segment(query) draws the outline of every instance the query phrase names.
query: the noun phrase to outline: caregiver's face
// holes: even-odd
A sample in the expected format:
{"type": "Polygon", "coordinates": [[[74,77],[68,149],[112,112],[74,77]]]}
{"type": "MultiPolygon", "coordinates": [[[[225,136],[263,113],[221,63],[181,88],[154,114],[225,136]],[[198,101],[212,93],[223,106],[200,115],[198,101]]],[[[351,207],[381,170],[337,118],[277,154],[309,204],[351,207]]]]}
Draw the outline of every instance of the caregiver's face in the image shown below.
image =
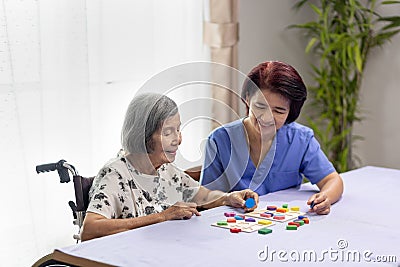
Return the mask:
{"type": "Polygon", "coordinates": [[[258,90],[248,101],[249,109],[249,115],[250,121],[256,130],[260,132],[261,134],[268,133],[276,129],[277,130],[281,128],[284,124],[289,114],[290,108],[290,100],[289,100],[280,94],[267,89],[262,90],[258,90]]]}

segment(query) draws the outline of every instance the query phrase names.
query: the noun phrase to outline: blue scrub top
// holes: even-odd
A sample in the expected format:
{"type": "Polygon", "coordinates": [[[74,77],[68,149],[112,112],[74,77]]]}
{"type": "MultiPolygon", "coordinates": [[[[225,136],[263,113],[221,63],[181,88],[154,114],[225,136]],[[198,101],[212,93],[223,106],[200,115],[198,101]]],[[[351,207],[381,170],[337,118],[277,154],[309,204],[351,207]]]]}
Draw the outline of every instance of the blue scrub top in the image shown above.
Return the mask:
{"type": "Polygon", "coordinates": [[[243,120],[237,120],[216,129],[209,135],[205,150],[205,160],[202,168],[201,177],[201,184],[210,189],[228,192],[245,189],[249,188],[261,195],[281,190],[300,185],[304,176],[314,184],[336,170],[320,148],[319,144],[310,128],[294,122],[283,126],[278,130],[271,147],[271,148],[257,169],[251,160],[248,148],[243,120]]]}

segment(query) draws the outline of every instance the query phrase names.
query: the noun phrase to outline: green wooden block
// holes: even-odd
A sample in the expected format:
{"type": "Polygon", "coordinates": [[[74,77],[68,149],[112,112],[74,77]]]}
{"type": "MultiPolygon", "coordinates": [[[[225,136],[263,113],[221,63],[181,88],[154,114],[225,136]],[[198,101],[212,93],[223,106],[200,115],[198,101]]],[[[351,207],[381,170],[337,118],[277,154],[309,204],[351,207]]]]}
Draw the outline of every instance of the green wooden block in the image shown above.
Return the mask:
{"type": "Polygon", "coordinates": [[[265,234],[263,235],[267,234],[272,233],[272,229],[266,228],[262,228],[258,230],[259,235],[260,234],[265,234]]]}
{"type": "Polygon", "coordinates": [[[286,230],[297,230],[297,226],[295,225],[287,225],[286,228],[286,230]]]}
{"type": "Polygon", "coordinates": [[[283,203],[282,208],[288,208],[288,204],[284,204],[283,203]]]}
{"type": "Polygon", "coordinates": [[[217,222],[217,225],[227,225],[229,224],[225,221],[221,221],[217,222]]]}

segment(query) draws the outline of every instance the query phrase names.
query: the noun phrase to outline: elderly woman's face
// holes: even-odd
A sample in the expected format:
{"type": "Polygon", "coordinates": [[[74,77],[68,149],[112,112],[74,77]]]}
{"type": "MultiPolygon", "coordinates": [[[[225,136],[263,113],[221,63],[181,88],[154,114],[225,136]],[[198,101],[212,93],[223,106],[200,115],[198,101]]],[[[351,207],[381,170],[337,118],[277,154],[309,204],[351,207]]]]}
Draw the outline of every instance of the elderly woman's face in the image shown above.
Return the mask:
{"type": "Polygon", "coordinates": [[[153,152],[149,154],[149,156],[156,168],[160,166],[165,163],[173,162],[175,160],[176,154],[178,147],[181,143],[182,139],[180,129],[181,122],[179,113],[176,114],[165,119],[160,128],[154,133],[152,137],[154,146],[153,152]]]}

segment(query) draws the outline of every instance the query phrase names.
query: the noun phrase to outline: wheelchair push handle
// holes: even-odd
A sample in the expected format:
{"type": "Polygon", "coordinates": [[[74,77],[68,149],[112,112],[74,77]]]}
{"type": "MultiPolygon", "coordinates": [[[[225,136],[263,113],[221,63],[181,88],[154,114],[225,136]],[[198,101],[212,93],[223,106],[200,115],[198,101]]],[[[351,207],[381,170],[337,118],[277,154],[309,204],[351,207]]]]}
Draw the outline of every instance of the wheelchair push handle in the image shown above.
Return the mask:
{"type": "Polygon", "coordinates": [[[68,171],[70,171],[74,176],[78,174],[73,165],[68,164],[65,160],[61,160],[56,163],[52,163],[44,164],[36,166],[36,172],[39,173],[48,172],[57,170],[58,173],[60,178],[60,182],[62,183],[66,183],[70,182],[70,177],[68,171]]]}
{"type": "Polygon", "coordinates": [[[57,170],[57,167],[62,166],[62,163],[66,161],[62,160],[61,160],[57,163],[54,163],[44,164],[36,166],[36,171],[37,173],[41,173],[46,172],[53,171],[57,170]]]}

